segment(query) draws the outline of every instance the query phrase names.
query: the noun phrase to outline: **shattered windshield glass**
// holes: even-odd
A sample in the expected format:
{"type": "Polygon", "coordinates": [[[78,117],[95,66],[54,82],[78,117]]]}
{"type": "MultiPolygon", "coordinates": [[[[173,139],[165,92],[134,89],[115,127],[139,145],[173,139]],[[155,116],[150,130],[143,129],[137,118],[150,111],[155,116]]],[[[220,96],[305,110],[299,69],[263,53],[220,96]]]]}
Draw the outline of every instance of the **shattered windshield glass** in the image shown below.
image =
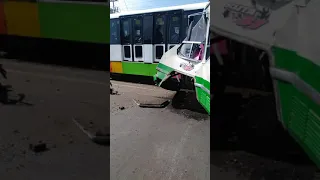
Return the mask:
{"type": "Polygon", "coordinates": [[[190,40],[188,41],[196,41],[201,42],[205,41],[206,37],[206,27],[205,16],[202,16],[201,18],[193,28],[190,35],[190,40]]]}
{"type": "Polygon", "coordinates": [[[198,22],[194,22],[197,24],[191,29],[190,39],[185,38],[185,43],[183,43],[180,47],[177,54],[183,57],[197,61],[198,60],[202,60],[204,51],[204,45],[206,40],[207,30],[207,19],[205,15],[202,15],[202,16],[198,22]],[[196,42],[201,42],[199,43],[194,43],[196,42]]]}

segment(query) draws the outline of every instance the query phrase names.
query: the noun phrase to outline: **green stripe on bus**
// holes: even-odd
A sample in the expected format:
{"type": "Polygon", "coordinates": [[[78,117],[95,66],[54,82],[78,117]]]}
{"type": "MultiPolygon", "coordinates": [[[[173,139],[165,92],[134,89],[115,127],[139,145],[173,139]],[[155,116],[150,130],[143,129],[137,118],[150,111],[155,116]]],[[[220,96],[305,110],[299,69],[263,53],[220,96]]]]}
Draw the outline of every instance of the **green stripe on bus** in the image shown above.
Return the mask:
{"type": "Polygon", "coordinates": [[[196,83],[201,84],[207,89],[210,91],[210,82],[209,82],[206,80],[200,77],[195,76],[197,77],[195,77],[196,83]]]}
{"type": "Polygon", "coordinates": [[[109,21],[110,17],[110,7],[104,5],[92,4],[61,3],[55,2],[38,2],[41,37],[45,38],[60,39],[75,41],[87,42],[100,43],[108,44],[110,36],[110,25],[109,21]]]}
{"type": "Polygon", "coordinates": [[[148,64],[141,62],[122,62],[123,73],[126,74],[137,75],[148,76],[152,76],[156,74],[156,68],[157,64],[148,64]]]}
{"type": "MultiPolygon", "coordinates": [[[[210,113],[210,93],[209,95],[206,91],[199,87],[196,87],[196,92],[197,98],[199,102],[205,109],[208,113],[209,115],[210,113]]],[[[209,82],[206,80],[200,77],[197,77],[196,75],[195,79],[196,83],[200,84],[204,86],[204,88],[208,89],[210,92],[210,82],[209,82]]]]}
{"type": "MultiPolygon", "coordinates": [[[[320,167],[320,148],[320,107],[317,103],[297,89],[291,84],[281,81],[277,82],[279,90],[282,120],[289,131],[304,149],[312,160],[320,167]]],[[[320,77],[320,67],[309,60],[298,55],[296,52],[279,48],[274,48],[273,51],[275,58],[276,69],[278,68],[295,73],[308,84],[319,92],[320,92],[320,82],[318,77],[320,77]]]]}
{"type": "Polygon", "coordinates": [[[162,70],[164,72],[162,73],[170,74],[174,69],[161,63],[159,63],[157,67],[158,68],[162,70]]]}

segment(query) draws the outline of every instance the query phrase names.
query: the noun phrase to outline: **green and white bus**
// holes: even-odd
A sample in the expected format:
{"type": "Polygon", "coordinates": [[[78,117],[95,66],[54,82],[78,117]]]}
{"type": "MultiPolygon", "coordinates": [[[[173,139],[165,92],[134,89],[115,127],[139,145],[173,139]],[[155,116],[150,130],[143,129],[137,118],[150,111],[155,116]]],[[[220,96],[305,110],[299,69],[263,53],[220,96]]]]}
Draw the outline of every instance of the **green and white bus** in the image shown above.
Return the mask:
{"type": "MultiPolygon", "coordinates": [[[[160,61],[155,78],[161,87],[175,87],[174,83],[168,84],[171,80],[178,74],[189,78],[183,82],[181,78],[176,83],[193,84],[199,101],[206,109],[211,107],[202,102],[205,96],[210,101],[210,93],[215,97],[226,91],[225,87],[243,88],[275,102],[275,113],[278,120],[292,137],[297,141],[313,161],[320,167],[320,48],[320,26],[317,20],[320,14],[320,1],[316,0],[228,0],[224,1],[213,1],[204,11],[201,18],[195,27],[191,28],[186,39],[179,45],[174,47],[165,54],[160,61]],[[205,37],[199,36],[199,32],[208,37],[210,33],[211,57],[207,58],[205,49],[200,60],[197,49],[209,46],[205,37]],[[212,86],[212,90],[206,88],[208,83],[212,86]],[[204,67],[209,63],[211,58],[211,67],[204,67]],[[210,26],[210,32],[203,29],[210,26]],[[205,20],[210,19],[210,24],[205,20]],[[207,14],[211,14],[208,19],[207,14]]],[[[263,118],[269,111],[263,108],[261,112],[251,112],[260,115],[255,121],[265,121],[264,124],[268,124],[270,119],[263,118]]],[[[191,25],[194,18],[190,18],[191,25]]],[[[264,130],[273,133],[270,129],[264,130]]]]}
{"type": "Polygon", "coordinates": [[[203,11],[207,3],[197,3],[195,4],[191,4],[179,6],[168,7],[137,11],[133,11],[115,14],[110,14],[110,72],[113,73],[135,75],[149,76],[152,77],[156,72],[156,67],[161,58],[164,53],[174,46],[181,43],[186,36],[186,32],[188,25],[188,15],[203,11]]]}

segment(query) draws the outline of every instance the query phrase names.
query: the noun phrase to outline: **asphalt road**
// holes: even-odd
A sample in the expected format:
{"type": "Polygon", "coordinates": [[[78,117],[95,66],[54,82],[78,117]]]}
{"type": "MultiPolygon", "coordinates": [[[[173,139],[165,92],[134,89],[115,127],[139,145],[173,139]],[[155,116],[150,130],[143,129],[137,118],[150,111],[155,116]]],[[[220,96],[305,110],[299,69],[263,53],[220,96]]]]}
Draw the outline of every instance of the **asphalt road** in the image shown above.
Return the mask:
{"type": "Polygon", "coordinates": [[[113,87],[120,95],[111,95],[111,124],[111,179],[120,180],[128,179],[179,180],[210,180],[210,123],[208,115],[188,111],[190,110],[179,110],[175,109],[170,105],[163,109],[145,108],[141,108],[132,100],[134,99],[139,103],[158,104],[173,98],[175,92],[166,91],[151,85],[144,85],[112,81],[113,87]]]}
{"type": "MultiPolygon", "coordinates": [[[[180,100],[174,93],[154,86],[116,81],[112,81],[114,90],[118,91],[118,95],[109,95],[109,74],[105,72],[66,68],[0,60],[8,72],[8,80],[0,79],[1,83],[11,85],[14,90],[11,94],[22,93],[26,95],[25,104],[14,105],[0,104],[0,179],[35,180],[39,179],[84,180],[103,180],[107,179],[118,180],[126,179],[165,180],[169,179],[176,180],[206,180],[210,178],[220,180],[284,180],[297,179],[310,180],[317,179],[315,166],[307,161],[298,161],[301,156],[292,144],[288,143],[291,139],[282,133],[272,131],[273,136],[262,139],[253,133],[249,133],[248,140],[241,148],[234,148],[240,142],[231,137],[226,138],[222,136],[225,141],[232,142],[227,147],[221,148],[219,144],[209,137],[219,129],[210,129],[210,125],[216,126],[218,121],[217,117],[212,116],[211,121],[206,114],[202,113],[194,99],[190,101],[180,100]],[[75,126],[71,119],[76,119],[88,129],[93,132],[110,128],[111,138],[111,147],[97,145],[90,141],[88,137],[75,126]],[[173,100],[171,104],[165,108],[159,109],[139,108],[132,99],[142,103],[161,103],[168,99],[173,100]],[[36,153],[29,149],[29,144],[38,144],[39,140],[47,144],[48,150],[40,153],[36,153]],[[288,153],[294,161],[289,161],[279,157],[286,157],[288,153]],[[210,152],[210,144],[219,148],[210,152]]],[[[232,130],[222,129],[229,135],[238,130],[249,132],[249,125],[242,121],[238,129],[235,124],[232,130]]],[[[237,101],[235,97],[223,99],[228,106],[226,114],[232,115],[237,111],[230,105],[237,101]]],[[[252,114],[259,114],[259,110],[251,109],[252,114]]],[[[272,120],[272,117],[264,116],[272,120]]]]}
{"type": "MultiPolygon", "coordinates": [[[[154,86],[112,81],[113,87],[119,94],[110,96],[111,108],[111,179],[146,179],[205,180],[209,179],[230,180],[290,180],[294,179],[313,180],[318,179],[315,166],[294,141],[283,129],[268,110],[271,105],[266,102],[248,100],[243,100],[251,102],[251,107],[247,110],[252,118],[251,120],[237,120],[237,108],[241,107],[242,99],[232,94],[226,96],[219,107],[213,107],[212,111],[228,111],[219,113],[221,117],[212,115],[212,119],[199,111],[198,105],[195,99],[189,100],[176,98],[175,92],[170,92],[154,86]],[[132,99],[142,103],[158,104],[170,99],[172,103],[164,109],[139,108],[132,99]],[[215,128],[219,123],[219,117],[224,121],[224,129],[215,128]],[[257,125],[253,122],[258,122],[258,129],[251,127],[257,125]],[[257,134],[253,129],[262,133],[257,134]],[[239,104],[234,103],[239,100],[239,104]],[[210,143],[212,148],[210,153],[210,143]]],[[[189,98],[194,97],[191,93],[189,98]]]]}
{"type": "Polygon", "coordinates": [[[79,130],[72,121],[73,117],[84,123],[90,124],[89,129],[94,130],[101,128],[108,128],[109,124],[109,86],[108,82],[109,76],[106,72],[100,72],[23,63],[0,60],[8,72],[8,80],[1,80],[0,83],[11,85],[13,89],[12,96],[16,93],[23,93],[27,96],[24,101],[29,104],[9,105],[0,103],[0,180],[36,180],[40,179],[53,180],[61,179],[62,180],[102,180],[109,179],[109,147],[99,145],[92,143],[86,135],[79,130]],[[35,153],[29,148],[30,144],[36,145],[40,141],[46,143],[48,150],[40,153],[35,153]]]}

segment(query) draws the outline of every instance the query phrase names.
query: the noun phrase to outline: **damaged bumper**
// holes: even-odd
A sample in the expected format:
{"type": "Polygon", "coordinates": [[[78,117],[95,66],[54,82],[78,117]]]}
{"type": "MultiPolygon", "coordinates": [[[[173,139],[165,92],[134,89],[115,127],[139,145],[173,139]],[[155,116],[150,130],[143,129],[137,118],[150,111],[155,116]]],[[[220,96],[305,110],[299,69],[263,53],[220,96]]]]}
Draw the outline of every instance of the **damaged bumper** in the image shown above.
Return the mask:
{"type": "Polygon", "coordinates": [[[174,76],[174,69],[171,68],[162,64],[159,64],[157,67],[157,72],[153,77],[153,79],[156,85],[165,89],[173,91],[179,91],[180,89],[180,83],[175,79],[171,77],[174,76]]]}

